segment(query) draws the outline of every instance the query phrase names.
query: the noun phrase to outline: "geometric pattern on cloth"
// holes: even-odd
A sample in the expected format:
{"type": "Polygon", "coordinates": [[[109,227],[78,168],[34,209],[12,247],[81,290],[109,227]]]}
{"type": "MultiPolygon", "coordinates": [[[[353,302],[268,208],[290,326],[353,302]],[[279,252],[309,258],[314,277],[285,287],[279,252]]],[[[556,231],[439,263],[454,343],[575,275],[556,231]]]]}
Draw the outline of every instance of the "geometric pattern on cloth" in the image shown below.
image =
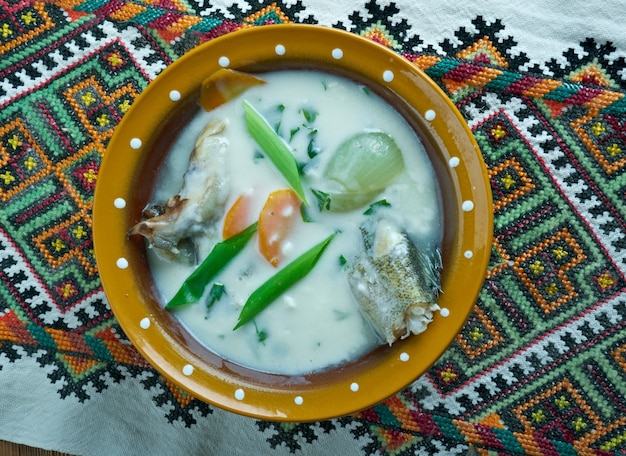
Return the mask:
{"type": "MultiPolygon", "coordinates": [[[[624,59],[608,59],[613,47],[589,40],[579,44],[587,51],[584,56],[563,50],[567,63],[543,62],[554,73],[549,79],[522,54],[513,55],[514,37],[500,38],[507,31],[501,22],[488,23],[478,16],[473,22],[476,31],[458,30],[455,42],[427,43],[410,34],[405,20],[390,20],[398,12],[393,2],[384,7],[369,1],[366,15],[353,12],[348,23],[335,24],[397,51],[432,77],[456,104],[474,132],[489,169],[495,209],[494,241],[488,275],[475,308],[453,345],[426,375],[402,392],[354,416],[316,423],[256,423],[270,445],[297,452],[322,434],[344,427],[359,440],[365,453],[386,455],[466,452],[468,443],[480,454],[626,454],[626,288],[625,277],[626,113],[624,59]]],[[[76,396],[82,401],[128,377],[138,377],[168,420],[190,426],[213,409],[165,380],[144,361],[119,328],[102,292],[93,257],[91,207],[99,164],[115,126],[138,95],[157,74],[195,45],[240,28],[295,21],[315,23],[300,2],[252,2],[245,12],[237,6],[200,15],[196,4],[180,0],[138,1],[59,0],[52,3],[28,1],[14,5],[0,1],[0,200],[0,354],[13,362],[28,355],[49,369],[50,382],[59,385],[59,397],[76,396]]]]}

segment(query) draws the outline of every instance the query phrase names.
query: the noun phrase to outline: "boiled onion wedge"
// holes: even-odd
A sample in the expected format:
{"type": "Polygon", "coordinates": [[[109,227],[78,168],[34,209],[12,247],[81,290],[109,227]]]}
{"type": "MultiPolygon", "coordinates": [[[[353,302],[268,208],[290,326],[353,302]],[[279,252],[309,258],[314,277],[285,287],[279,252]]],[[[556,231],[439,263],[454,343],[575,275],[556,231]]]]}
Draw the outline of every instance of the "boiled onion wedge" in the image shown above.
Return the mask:
{"type": "Polygon", "coordinates": [[[355,209],[370,201],[390,184],[393,180],[404,168],[404,160],[401,151],[391,136],[382,132],[365,132],[354,135],[340,145],[329,162],[324,172],[324,176],[335,184],[336,188],[328,191],[330,200],[329,211],[345,211],[355,209]]]}

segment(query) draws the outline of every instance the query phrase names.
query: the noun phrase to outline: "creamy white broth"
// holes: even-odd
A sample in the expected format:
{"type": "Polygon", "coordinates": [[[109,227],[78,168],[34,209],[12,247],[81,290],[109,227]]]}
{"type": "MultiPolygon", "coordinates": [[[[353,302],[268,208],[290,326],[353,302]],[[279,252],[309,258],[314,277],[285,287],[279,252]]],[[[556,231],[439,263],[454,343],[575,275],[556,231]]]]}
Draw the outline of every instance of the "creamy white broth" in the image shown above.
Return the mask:
{"type": "MultiPolygon", "coordinates": [[[[273,125],[280,120],[279,134],[289,140],[291,131],[301,127],[291,138],[290,145],[298,162],[310,162],[304,169],[305,189],[314,223],[298,221],[284,246],[282,267],[334,232],[338,232],[313,271],[268,307],[251,322],[233,331],[242,307],[252,292],[278,270],[259,255],[255,239],[213,280],[224,285],[226,294],[208,310],[203,300],[175,310],[175,314],[195,337],[220,356],[254,369],[285,374],[300,374],[320,370],[355,359],[382,343],[363,316],[349,288],[339,260],[354,258],[362,243],[359,225],[368,217],[363,214],[368,205],[353,211],[338,213],[317,210],[316,200],[309,189],[325,189],[322,174],[332,154],[346,139],[359,132],[380,131],[390,134],[404,154],[405,171],[373,201],[385,199],[390,203],[389,216],[396,219],[418,244],[429,245],[439,242],[441,228],[438,192],[432,167],[418,138],[402,117],[384,101],[358,84],[336,76],[306,71],[262,74],[268,84],[250,89],[240,97],[210,112],[200,112],[177,139],[158,178],[152,200],[160,203],[179,191],[195,139],[210,119],[219,118],[228,122],[223,134],[228,140],[227,164],[231,190],[226,209],[244,192],[254,195],[252,214],[258,214],[271,191],[288,188],[287,183],[268,158],[259,157],[259,148],[246,131],[242,102],[245,98],[273,125]],[[313,125],[317,130],[315,145],[321,152],[311,161],[307,152],[311,138],[302,126],[304,119],[302,109],[317,113],[313,125]]],[[[161,260],[149,251],[150,267],[164,304],[174,295],[193,267],[161,260]]],[[[220,236],[223,222],[221,219],[205,239],[200,240],[200,257],[204,259],[220,236]]]]}

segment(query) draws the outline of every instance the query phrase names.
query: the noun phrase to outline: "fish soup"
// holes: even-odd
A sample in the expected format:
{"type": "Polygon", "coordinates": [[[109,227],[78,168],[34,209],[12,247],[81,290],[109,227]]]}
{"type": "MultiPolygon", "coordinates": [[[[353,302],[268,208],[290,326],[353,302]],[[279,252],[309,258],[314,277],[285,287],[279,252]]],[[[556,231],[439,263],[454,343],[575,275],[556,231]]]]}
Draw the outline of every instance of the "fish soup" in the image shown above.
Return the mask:
{"type": "Polygon", "coordinates": [[[292,375],[316,372],[354,360],[377,347],[425,330],[436,306],[442,212],[435,174],[418,136],[394,109],[366,87],[334,75],[312,71],[282,71],[259,75],[267,83],[249,88],[243,94],[208,112],[199,112],[176,139],[158,177],[151,202],[162,205],[177,195],[175,206],[187,202],[181,213],[193,206],[211,206],[209,211],[195,209],[185,214],[184,228],[176,227],[184,242],[164,248],[158,235],[149,241],[148,257],[152,275],[165,305],[175,296],[183,284],[218,243],[224,243],[225,223],[249,226],[258,221],[258,230],[209,282],[197,302],[176,307],[172,311],[193,336],[219,356],[255,370],[292,375]],[[330,239],[312,268],[251,319],[236,329],[244,305],[263,284],[322,241],[330,239]],[[282,138],[295,157],[305,202],[300,201],[281,171],[250,134],[244,106],[252,106],[282,138]],[[380,149],[391,157],[383,166],[359,152],[369,148],[380,149]],[[262,222],[271,215],[274,221],[262,222]]]}

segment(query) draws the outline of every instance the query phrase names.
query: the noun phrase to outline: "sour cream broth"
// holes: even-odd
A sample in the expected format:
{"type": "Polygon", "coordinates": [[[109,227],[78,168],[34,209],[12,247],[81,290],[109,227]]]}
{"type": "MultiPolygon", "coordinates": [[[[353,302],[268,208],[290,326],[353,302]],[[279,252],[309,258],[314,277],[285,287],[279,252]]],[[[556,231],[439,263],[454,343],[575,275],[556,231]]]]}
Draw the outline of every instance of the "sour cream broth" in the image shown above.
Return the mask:
{"type": "MultiPolygon", "coordinates": [[[[284,257],[279,269],[334,232],[338,232],[312,272],[281,296],[251,322],[233,331],[241,309],[252,292],[278,271],[259,255],[255,238],[213,281],[224,285],[225,294],[208,309],[205,303],[211,285],[202,301],[176,309],[175,314],[194,337],[220,356],[256,370],[295,375],[321,370],[358,358],[382,343],[363,317],[342,273],[341,258],[349,260],[357,253],[362,243],[359,226],[368,216],[363,214],[370,203],[354,211],[337,213],[318,210],[316,200],[310,189],[324,189],[323,171],[334,151],[348,138],[359,132],[380,131],[390,134],[404,154],[405,171],[372,202],[385,199],[392,205],[388,211],[418,244],[431,245],[440,241],[441,221],[439,196],[433,171],[420,140],[402,117],[382,99],[356,83],[333,75],[309,71],[286,71],[261,75],[267,84],[250,89],[241,96],[210,112],[200,112],[179,135],[159,175],[152,200],[160,203],[179,191],[195,139],[210,118],[226,119],[227,126],[223,134],[229,142],[227,165],[231,183],[230,198],[226,205],[226,211],[240,195],[246,193],[254,195],[251,223],[255,221],[269,194],[275,190],[288,188],[287,183],[268,158],[262,157],[258,146],[247,133],[241,100],[245,99],[273,125],[279,125],[278,132],[290,145],[298,162],[304,164],[304,183],[313,223],[298,222],[283,249],[284,257]],[[308,152],[312,145],[318,153],[312,160],[308,152]]],[[[174,295],[194,267],[162,261],[149,251],[150,267],[164,304],[174,295]]],[[[214,243],[221,240],[222,220],[199,242],[200,258],[206,257],[214,243]]]]}

